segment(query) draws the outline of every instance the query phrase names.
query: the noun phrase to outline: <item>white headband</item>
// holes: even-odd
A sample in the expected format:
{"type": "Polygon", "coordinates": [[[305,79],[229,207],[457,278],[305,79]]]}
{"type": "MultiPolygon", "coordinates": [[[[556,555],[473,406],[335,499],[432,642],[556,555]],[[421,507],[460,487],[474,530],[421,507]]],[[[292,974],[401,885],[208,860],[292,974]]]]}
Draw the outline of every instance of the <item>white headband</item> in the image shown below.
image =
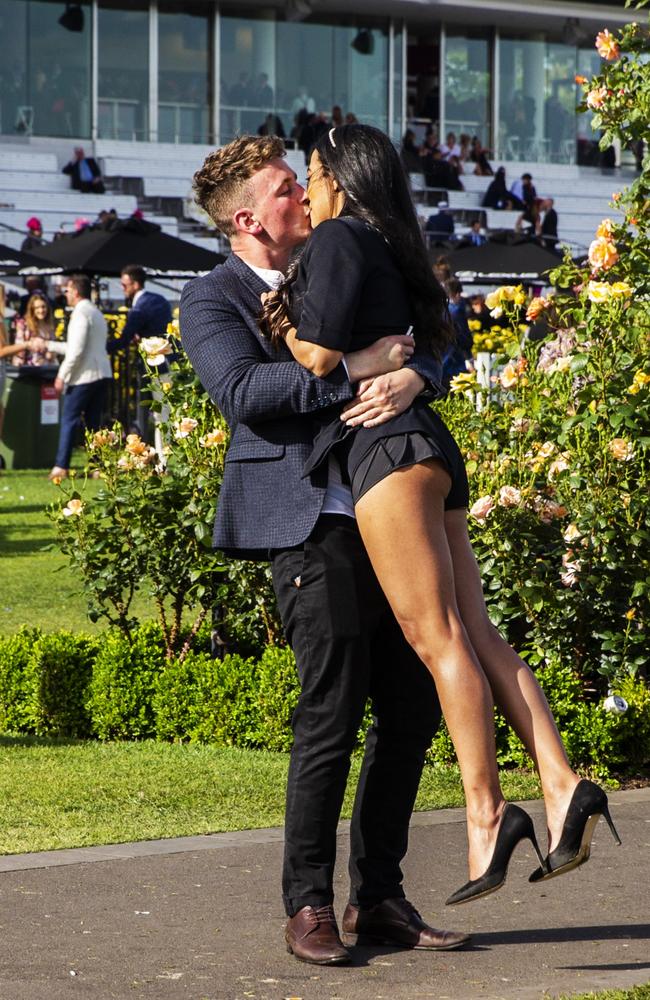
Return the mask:
{"type": "Polygon", "coordinates": [[[328,136],[329,134],[329,140],[333,148],[336,148],[336,143],[334,139],[334,135],[335,127],[332,127],[329,131],[328,136]]]}

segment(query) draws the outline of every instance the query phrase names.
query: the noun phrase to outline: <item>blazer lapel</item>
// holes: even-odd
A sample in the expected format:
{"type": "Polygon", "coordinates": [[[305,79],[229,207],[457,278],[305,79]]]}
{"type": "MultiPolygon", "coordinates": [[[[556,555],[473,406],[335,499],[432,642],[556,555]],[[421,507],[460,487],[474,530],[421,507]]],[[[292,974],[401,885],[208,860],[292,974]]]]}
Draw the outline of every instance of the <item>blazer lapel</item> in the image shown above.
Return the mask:
{"type": "Polygon", "coordinates": [[[234,272],[251,290],[258,298],[264,292],[269,290],[269,286],[247,265],[235,254],[231,253],[226,260],[224,266],[234,272]]]}

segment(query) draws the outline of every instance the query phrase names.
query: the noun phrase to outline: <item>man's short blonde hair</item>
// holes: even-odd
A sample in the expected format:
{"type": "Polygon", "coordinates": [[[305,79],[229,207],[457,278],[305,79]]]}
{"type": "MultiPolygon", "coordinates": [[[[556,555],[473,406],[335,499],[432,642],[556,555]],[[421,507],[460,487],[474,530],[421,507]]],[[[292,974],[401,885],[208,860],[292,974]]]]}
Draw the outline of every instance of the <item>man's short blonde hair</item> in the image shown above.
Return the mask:
{"type": "Polygon", "coordinates": [[[250,178],[272,160],[284,157],[286,148],[278,136],[266,136],[258,137],[245,135],[237,138],[223,147],[208,155],[201,168],[194,174],[193,185],[195,200],[209,215],[219,230],[229,237],[235,234],[232,217],[239,207],[248,207],[242,203],[252,196],[249,185],[250,178]]]}

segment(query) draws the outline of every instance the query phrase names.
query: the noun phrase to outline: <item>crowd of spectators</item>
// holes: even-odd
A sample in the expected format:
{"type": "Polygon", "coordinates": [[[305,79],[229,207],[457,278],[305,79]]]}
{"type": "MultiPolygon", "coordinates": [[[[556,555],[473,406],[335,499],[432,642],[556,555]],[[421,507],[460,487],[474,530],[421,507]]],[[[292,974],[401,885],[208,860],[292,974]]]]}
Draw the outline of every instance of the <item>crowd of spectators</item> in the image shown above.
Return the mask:
{"type": "Polygon", "coordinates": [[[457,137],[453,130],[447,133],[444,142],[440,141],[435,128],[432,124],[427,127],[423,141],[418,145],[416,134],[411,128],[407,130],[402,140],[401,151],[402,162],[408,174],[422,174],[428,187],[438,187],[450,190],[463,190],[462,175],[468,173],[486,176],[492,175],[493,171],[488,159],[489,151],[482,144],[478,136],[471,136],[464,133],[457,137]]]}

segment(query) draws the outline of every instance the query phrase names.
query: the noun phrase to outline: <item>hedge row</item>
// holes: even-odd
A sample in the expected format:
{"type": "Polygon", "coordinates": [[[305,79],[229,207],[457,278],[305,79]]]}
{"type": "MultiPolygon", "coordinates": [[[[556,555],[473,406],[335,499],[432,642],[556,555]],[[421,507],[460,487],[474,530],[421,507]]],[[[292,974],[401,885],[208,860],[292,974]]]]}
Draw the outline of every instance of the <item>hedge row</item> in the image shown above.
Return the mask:
{"type": "MultiPolygon", "coordinates": [[[[181,662],[165,662],[161,632],[156,624],[141,625],[129,643],[120,632],[110,631],[97,638],[64,631],[46,635],[35,629],[25,629],[11,637],[0,638],[0,732],[79,738],[186,740],[224,746],[287,751],[292,743],[290,720],[299,693],[292,653],[287,648],[268,646],[259,660],[232,654],[219,661],[211,658],[206,639],[181,662]]],[[[550,703],[572,762],[601,776],[638,770],[650,761],[650,692],[644,679],[627,676],[615,690],[627,700],[629,708],[623,716],[605,712],[601,701],[588,702],[580,677],[568,667],[548,663],[536,671],[550,703]]],[[[500,765],[531,766],[524,749],[502,718],[497,717],[497,746],[500,765]]],[[[444,725],[436,736],[429,756],[431,764],[454,761],[453,749],[444,725]]],[[[359,735],[359,744],[369,720],[369,712],[359,735]]]]}

